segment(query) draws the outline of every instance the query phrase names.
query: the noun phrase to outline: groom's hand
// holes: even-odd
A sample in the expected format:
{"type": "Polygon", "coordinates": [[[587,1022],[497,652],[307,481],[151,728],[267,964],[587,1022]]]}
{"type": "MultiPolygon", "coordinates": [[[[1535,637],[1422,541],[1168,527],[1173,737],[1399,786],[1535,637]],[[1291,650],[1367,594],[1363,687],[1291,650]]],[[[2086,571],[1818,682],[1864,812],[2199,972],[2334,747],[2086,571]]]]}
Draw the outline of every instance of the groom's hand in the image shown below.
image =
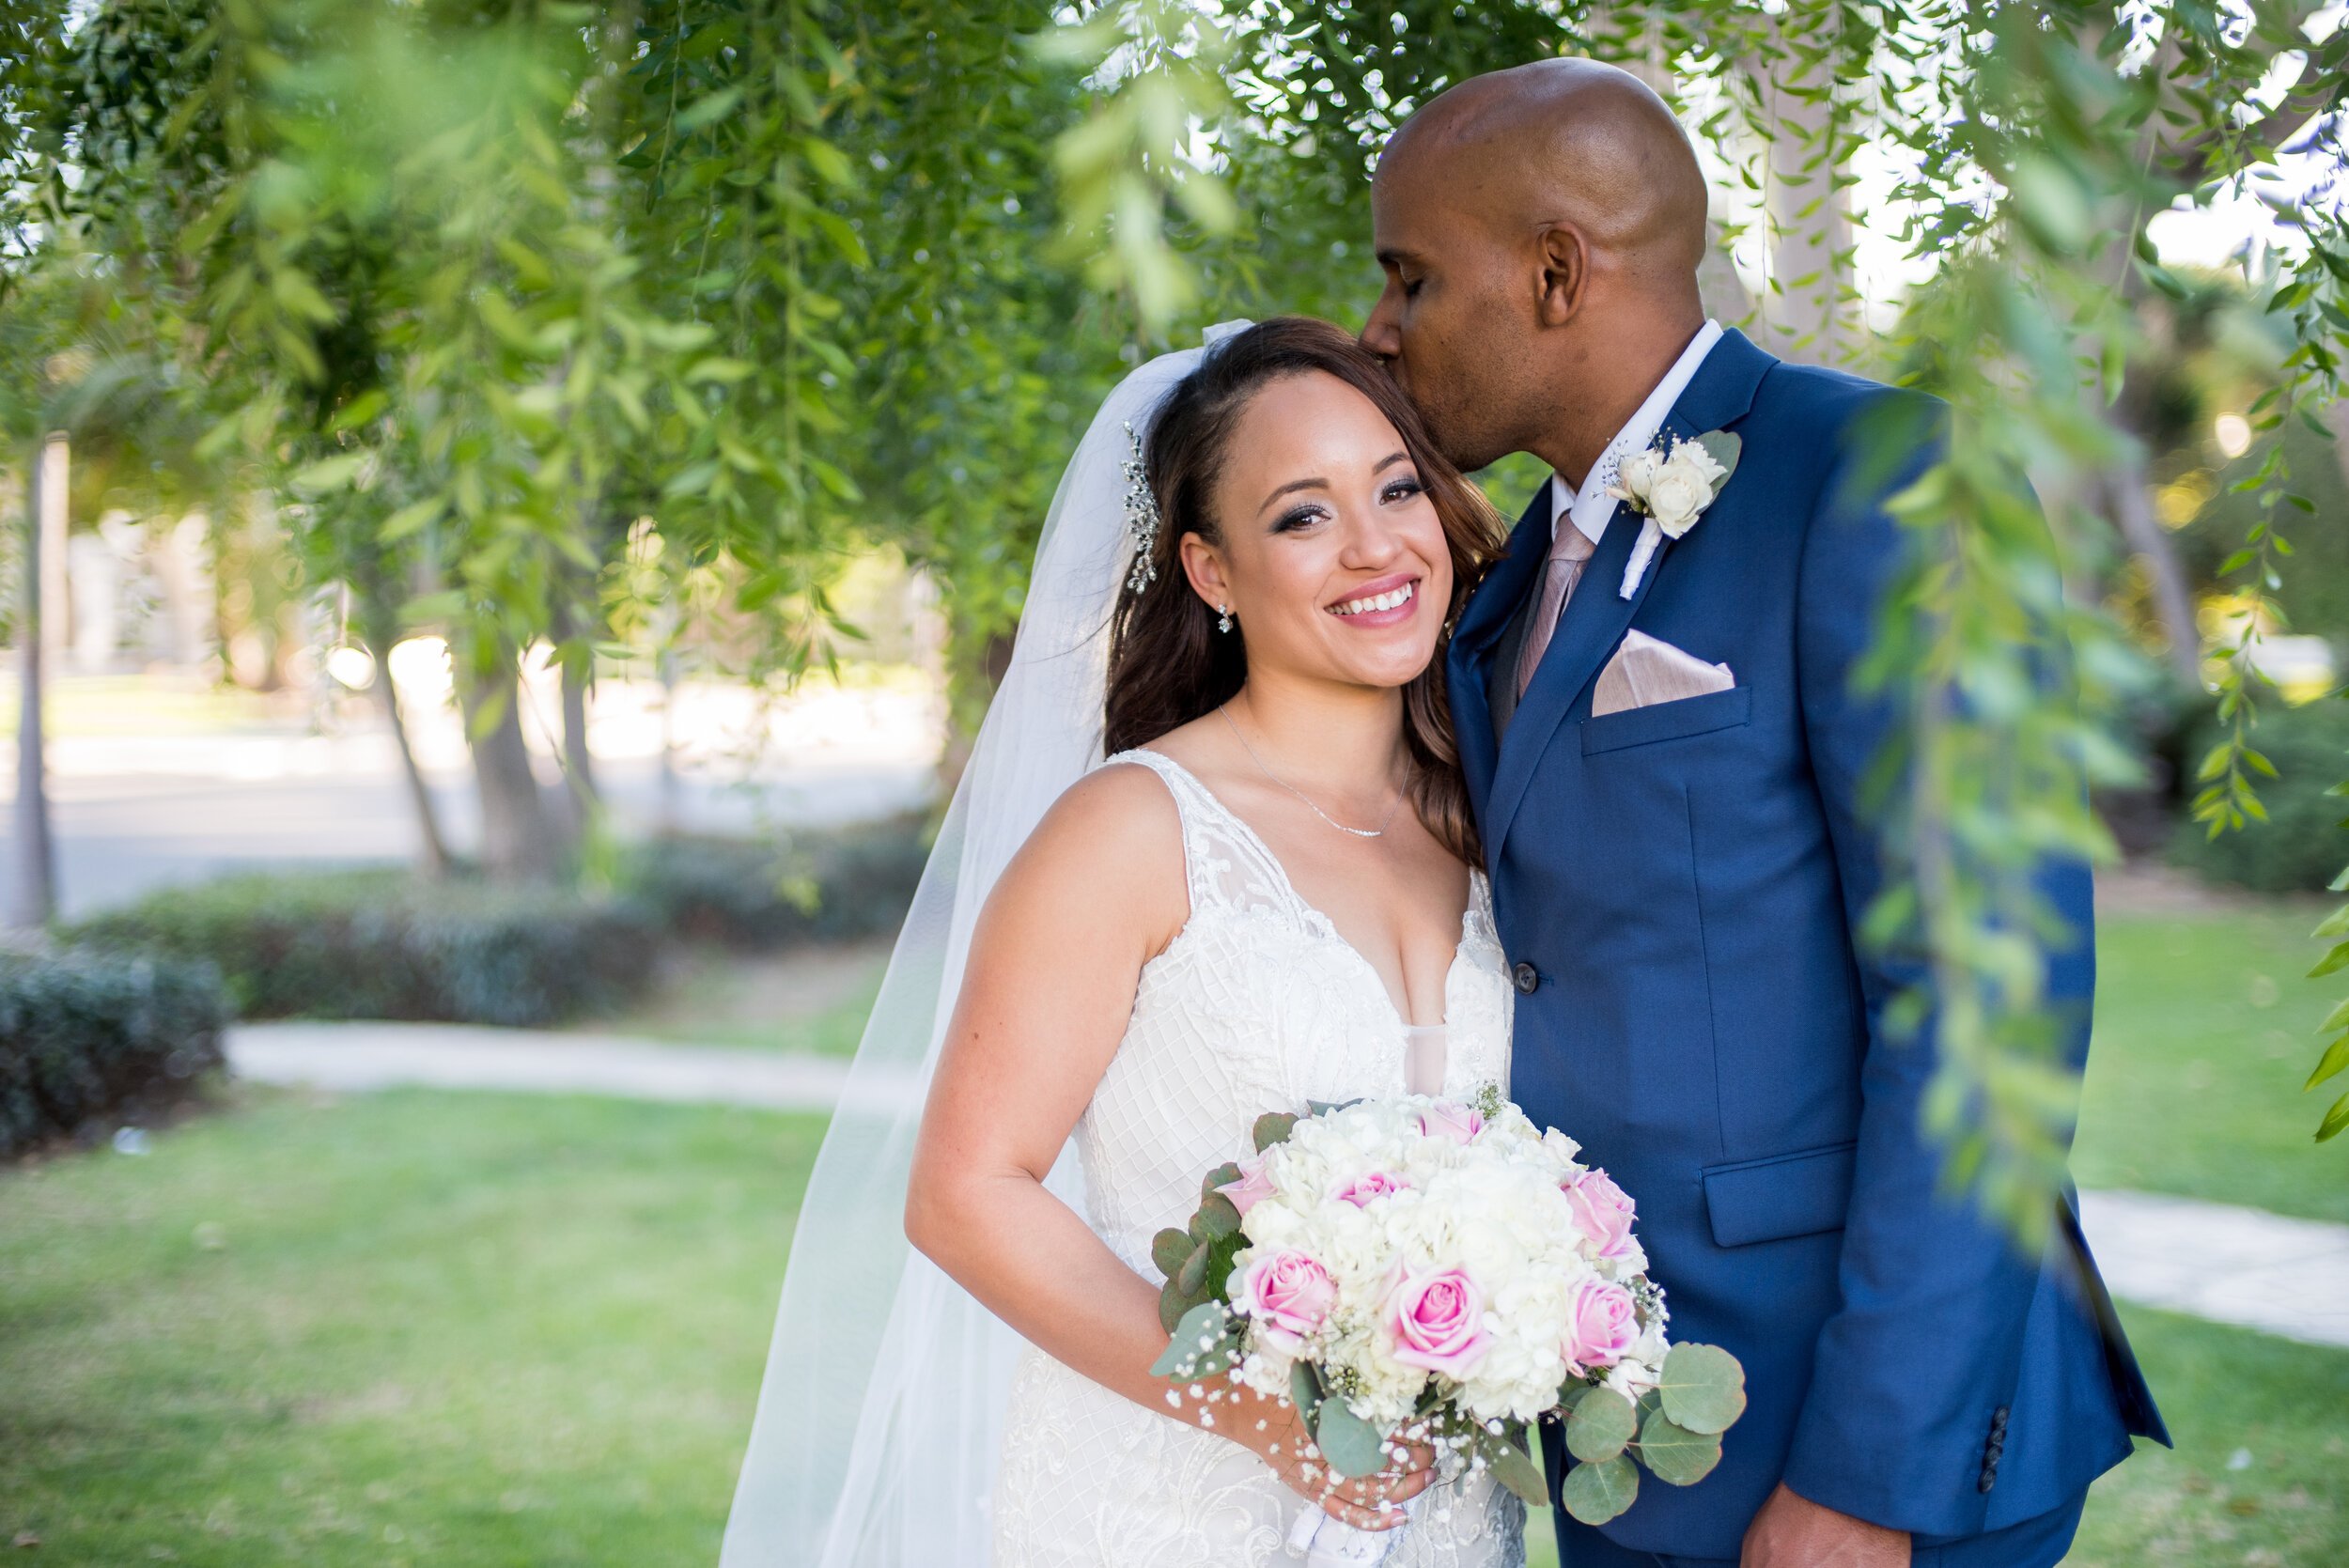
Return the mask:
{"type": "Polygon", "coordinates": [[[1910,1538],[1906,1532],[1890,1529],[1836,1512],[1803,1498],[1781,1483],[1756,1516],[1744,1538],[1739,1568],[1906,1568],[1911,1560],[1910,1538]]]}

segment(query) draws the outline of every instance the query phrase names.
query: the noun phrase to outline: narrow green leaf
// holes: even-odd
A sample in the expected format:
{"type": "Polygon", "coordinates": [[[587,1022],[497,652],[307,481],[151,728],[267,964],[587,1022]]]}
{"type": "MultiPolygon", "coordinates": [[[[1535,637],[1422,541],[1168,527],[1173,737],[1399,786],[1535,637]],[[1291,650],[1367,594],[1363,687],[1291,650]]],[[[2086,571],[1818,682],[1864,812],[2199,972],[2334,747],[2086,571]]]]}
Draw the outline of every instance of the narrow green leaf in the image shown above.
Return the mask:
{"type": "Polygon", "coordinates": [[[2304,1094],[2349,1068],[2349,1033],[2334,1040],[2323,1054],[2304,1087],[2304,1094]]]}
{"type": "Polygon", "coordinates": [[[1478,1447],[1497,1481],[1532,1509],[1548,1508],[1551,1500],[1542,1465],[1520,1444],[1521,1436],[1486,1435],[1478,1447]]]}
{"type": "Polygon", "coordinates": [[[2336,1136],[2345,1127],[2349,1127],[2349,1094],[2344,1094],[2330,1109],[2326,1115],[2315,1137],[2317,1142],[2325,1142],[2336,1136]]]}

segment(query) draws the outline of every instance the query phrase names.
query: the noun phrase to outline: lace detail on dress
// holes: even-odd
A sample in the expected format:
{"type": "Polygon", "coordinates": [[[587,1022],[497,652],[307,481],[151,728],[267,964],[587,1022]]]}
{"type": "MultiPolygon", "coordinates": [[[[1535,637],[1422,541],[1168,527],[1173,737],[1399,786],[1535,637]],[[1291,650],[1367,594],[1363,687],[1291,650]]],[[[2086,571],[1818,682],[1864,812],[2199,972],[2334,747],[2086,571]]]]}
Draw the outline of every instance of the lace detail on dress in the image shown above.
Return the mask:
{"type": "MultiPolygon", "coordinates": [[[[1404,1024],[1372,966],[1299,896],[1264,842],[1176,762],[1157,753],[1135,750],[1107,760],[1150,768],[1171,790],[1181,820],[1190,912],[1182,931],[1143,971],[1128,1030],[1076,1131],[1091,1226],[1128,1265],[1156,1285],[1148,1243],[1159,1229],[1182,1224],[1194,1207],[1201,1172],[1252,1153],[1252,1124],[1264,1110],[1404,1092],[1404,1024]]],[[[1023,1353],[1012,1386],[994,1506],[996,1568],[1223,1568],[1295,1562],[1283,1541],[1303,1502],[1247,1449],[1128,1402],[1031,1347],[1023,1353]]],[[[1513,995],[1480,871],[1446,982],[1447,1093],[1467,1095],[1490,1081],[1506,1093],[1513,995]]],[[[1523,1505],[1484,1477],[1470,1477],[1435,1492],[1390,1560],[1397,1568],[1516,1568],[1523,1562],[1523,1505]]]]}

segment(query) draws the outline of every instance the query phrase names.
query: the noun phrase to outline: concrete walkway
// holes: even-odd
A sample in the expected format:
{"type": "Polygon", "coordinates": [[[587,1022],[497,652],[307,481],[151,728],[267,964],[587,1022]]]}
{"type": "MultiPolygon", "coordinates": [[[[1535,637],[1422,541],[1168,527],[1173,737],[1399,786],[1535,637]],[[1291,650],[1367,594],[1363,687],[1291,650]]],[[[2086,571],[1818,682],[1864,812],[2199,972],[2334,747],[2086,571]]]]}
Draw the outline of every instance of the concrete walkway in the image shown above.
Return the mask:
{"type": "Polygon", "coordinates": [[[2261,1210],[2157,1194],[2128,1191],[2090,1191],[2081,1195],[2082,1223],[2110,1290],[2123,1299],[2314,1343],[2349,1347],[2349,1226],[2282,1217],[2261,1210]]]}
{"type": "MultiPolygon", "coordinates": [[[[842,1102],[849,1072],[846,1058],[688,1046],[607,1035],[435,1024],[302,1021],[236,1025],[228,1031],[227,1052],[235,1075],[255,1081],[358,1092],[400,1086],[587,1094],[678,1103],[739,1105],[775,1110],[831,1111],[842,1102]]],[[[917,1091],[910,1079],[864,1088],[858,1103],[881,1108],[917,1091]]]]}
{"type": "MultiPolygon", "coordinates": [[[[286,1022],[239,1025],[229,1031],[228,1055],[236,1075],[257,1081],[357,1091],[400,1086],[596,1094],[670,1102],[741,1105],[778,1110],[830,1111],[849,1093],[845,1058],[690,1047],[611,1036],[429,1024],[286,1022]]],[[[2082,1221],[2108,1286],[2123,1299],[2312,1343],[2349,1347],[2349,1226],[2284,1218],[2254,1209],[2139,1192],[2083,1192],[2082,1221]]],[[[896,1109],[920,1093],[920,1085],[910,1077],[859,1084],[849,1104],[879,1112],[896,1109]]]]}

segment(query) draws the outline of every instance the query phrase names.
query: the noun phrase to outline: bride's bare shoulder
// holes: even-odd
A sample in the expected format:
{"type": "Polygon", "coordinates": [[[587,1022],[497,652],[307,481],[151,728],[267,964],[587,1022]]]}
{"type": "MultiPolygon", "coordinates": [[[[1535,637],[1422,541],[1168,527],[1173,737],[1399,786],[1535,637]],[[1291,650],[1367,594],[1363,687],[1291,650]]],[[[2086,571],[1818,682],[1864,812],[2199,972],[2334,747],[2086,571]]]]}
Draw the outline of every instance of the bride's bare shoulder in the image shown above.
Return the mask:
{"type": "Polygon", "coordinates": [[[1064,792],[1036,830],[1036,837],[1050,836],[1072,850],[1110,852],[1119,858],[1156,859],[1155,850],[1171,854],[1177,868],[1181,861],[1180,816],[1167,783],[1146,765],[1137,762],[1113,762],[1090,772],[1064,792]]]}
{"type": "Polygon", "coordinates": [[[1005,873],[1004,882],[1050,902],[1091,909],[1097,918],[1172,934],[1189,914],[1180,816],[1168,785],[1146,766],[1128,763],[1097,768],[1066,790],[1048,811],[1005,873]]]}

